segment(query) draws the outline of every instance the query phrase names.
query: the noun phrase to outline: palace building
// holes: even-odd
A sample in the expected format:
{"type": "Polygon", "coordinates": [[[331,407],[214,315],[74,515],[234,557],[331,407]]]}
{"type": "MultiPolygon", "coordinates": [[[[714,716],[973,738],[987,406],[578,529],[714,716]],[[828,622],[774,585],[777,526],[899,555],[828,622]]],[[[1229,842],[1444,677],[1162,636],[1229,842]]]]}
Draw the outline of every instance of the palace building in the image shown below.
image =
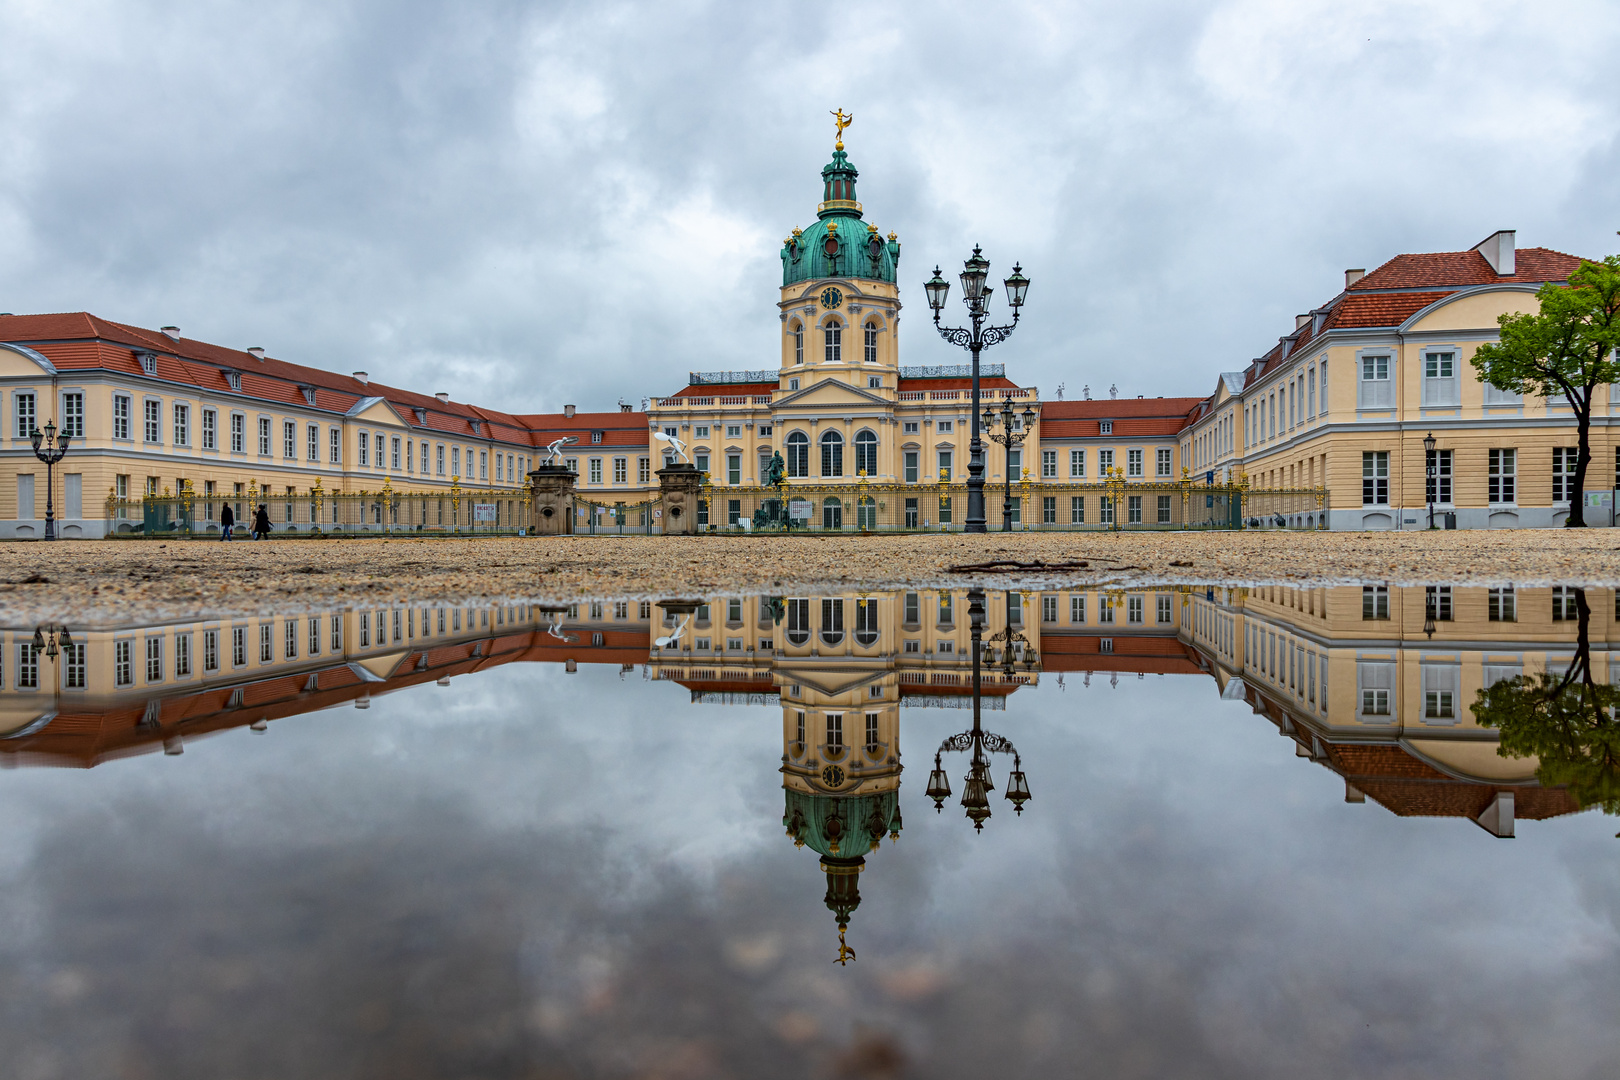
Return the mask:
{"type": "MultiPolygon", "coordinates": [[[[214,530],[220,509],[267,503],[275,531],[462,530],[477,503],[493,528],[527,525],[527,476],[550,445],[567,438],[561,460],[576,474],[573,531],[659,531],[659,468],[675,458],[675,439],[704,476],[696,523],[703,529],[747,528],[768,500],[785,494],[799,527],[841,531],[961,529],[965,517],[972,403],[969,365],[913,366],[901,362],[900,238],[869,221],[857,194],[858,171],[839,140],[823,169],[814,219],[789,231],[780,248],[778,360],[757,370],[689,372],[684,387],[611,412],[517,415],[276,359],[260,348],[233,349],[86,314],[0,315],[0,539],[43,534],[45,466],[34,457],[29,433],[51,422],[74,439],[51,494],[61,536],[87,537],[173,526],[161,497],[183,500],[193,533],[214,530]],[[786,491],[766,486],[774,455],[785,463],[786,491]]],[[[1536,309],[1535,289],[1566,280],[1581,260],[1543,248],[1518,249],[1506,230],[1463,252],[1399,255],[1372,272],[1347,271],[1344,288],[1242,369],[1220,373],[1209,396],[1048,401],[997,363],[981,364],[982,403],[1001,431],[1010,417],[1014,446],[984,438],[987,525],[1023,529],[1233,527],[1246,518],[1303,528],[1378,529],[1423,527],[1431,489],[1436,510],[1460,527],[1557,526],[1569,513],[1576,429],[1568,403],[1501,393],[1475,379],[1469,360],[1479,343],[1494,339],[1499,315],[1536,309]],[[1431,463],[1422,441],[1431,432],[1437,443],[1431,463]]],[[[1620,485],[1616,407],[1603,387],[1594,411],[1589,493],[1609,491],[1608,460],[1620,485]]],[[[1588,523],[1609,524],[1601,506],[1588,523]]]]}

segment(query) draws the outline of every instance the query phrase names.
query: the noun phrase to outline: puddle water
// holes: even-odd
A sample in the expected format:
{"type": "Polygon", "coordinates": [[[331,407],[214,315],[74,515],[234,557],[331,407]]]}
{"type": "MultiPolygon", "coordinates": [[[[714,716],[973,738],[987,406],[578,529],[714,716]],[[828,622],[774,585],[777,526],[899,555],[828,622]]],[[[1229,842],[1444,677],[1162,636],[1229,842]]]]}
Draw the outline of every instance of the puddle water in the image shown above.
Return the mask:
{"type": "Polygon", "coordinates": [[[1620,742],[1612,722],[1620,611],[1612,589],[1353,588],[1173,589],[1138,592],[930,592],[584,602],[565,608],[411,608],[106,630],[7,628],[0,678],[0,848],[0,1035],[10,1077],[900,1077],[904,1076],[1593,1077],[1619,1073],[1620,845],[1620,742]]]}

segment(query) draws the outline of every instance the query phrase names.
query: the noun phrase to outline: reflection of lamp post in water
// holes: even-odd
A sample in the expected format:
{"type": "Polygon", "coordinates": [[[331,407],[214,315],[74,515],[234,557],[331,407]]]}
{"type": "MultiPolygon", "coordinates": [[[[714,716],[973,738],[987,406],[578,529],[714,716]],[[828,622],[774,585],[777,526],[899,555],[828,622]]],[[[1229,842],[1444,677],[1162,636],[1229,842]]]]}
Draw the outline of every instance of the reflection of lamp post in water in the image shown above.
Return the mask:
{"type": "Polygon", "coordinates": [[[1012,753],[1015,765],[1009,775],[1005,797],[1014,804],[1016,814],[1021,814],[1024,803],[1031,798],[1026,776],[1021,768],[1021,758],[1011,742],[999,734],[983,731],[981,723],[981,664],[983,651],[984,595],[980,590],[969,592],[969,610],[972,641],[973,723],[971,730],[944,739],[936,753],[934,768],[930,775],[926,795],[934,801],[937,812],[942,810],[944,800],[952,794],[940,756],[947,751],[971,751],[970,768],[965,780],[961,803],[978,832],[990,816],[989,793],[994,790],[986,753],[1012,753]]]}

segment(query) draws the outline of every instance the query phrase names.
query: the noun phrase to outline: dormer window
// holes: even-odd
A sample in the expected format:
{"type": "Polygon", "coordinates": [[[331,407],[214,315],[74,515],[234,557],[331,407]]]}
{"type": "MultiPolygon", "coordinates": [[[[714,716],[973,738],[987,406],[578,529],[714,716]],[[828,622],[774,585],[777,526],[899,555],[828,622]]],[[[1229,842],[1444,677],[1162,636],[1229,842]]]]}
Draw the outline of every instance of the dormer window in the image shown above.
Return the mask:
{"type": "Polygon", "coordinates": [[[413,409],[418,425],[425,426],[427,421],[427,414],[425,408],[417,407],[413,409]]]}
{"type": "Polygon", "coordinates": [[[149,353],[141,353],[139,357],[142,369],[145,374],[152,375],[156,375],[156,355],[149,353]]]}
{"type": "Polygon", "coordinates": [[[591,432],[591,442],[594,444],[599,444],[603,442],[603,432],[599,430],[591,432]]]}
{"type": "Polygon", "coordinates": [[[1110,420],[1102,420],[1100,423],[1100,433],[1104,435],[1111,435],[1113,432],[1113,422],[1110,420]]]}
{"type": "Polygon", "coordinates": [[[316,388],[307,384],[299,387],[304,399],[308,405],[313,406],[316,404],[316,388]]]}
{"type": "Polygon", "coordinates": [[[240,373],[232,370],[222,370],[221,373],[224,377],[230,390],[237,392],[241,391],[240,373]]]}
{"type": "Polygon", "coordinates": [[[482,420],[477,419],[471,419],[470,423],[472,430],[475,435],[481,435],[482,420]]]}

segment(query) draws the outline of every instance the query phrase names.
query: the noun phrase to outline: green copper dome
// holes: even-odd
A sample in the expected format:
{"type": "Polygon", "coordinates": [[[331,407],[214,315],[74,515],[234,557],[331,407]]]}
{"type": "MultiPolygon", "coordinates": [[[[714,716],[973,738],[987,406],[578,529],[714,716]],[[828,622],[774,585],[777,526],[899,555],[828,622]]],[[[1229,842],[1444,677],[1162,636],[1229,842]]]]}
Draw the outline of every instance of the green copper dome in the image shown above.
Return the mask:
{"type": "Polygon", "coordinates": [[[822,170],[824,189],[817,222],[785,239],[781,252],[784,272],[783,288],[799,282],[835,277],[895,282],[900,245],[892,233],[887,240],[862,219],[862,208],[856,197],[857,172],[841,147],[834,151],[832,161],[822,170]]]}
{"type": "Polygon", "coordinates": [[[787,788],[783,824],[790,837],[824,856],[847,859],[863,856],[873,849],[885,835],[897,835],[901,827],[897,789],[861,796],[811,795],[787,788]]]}

